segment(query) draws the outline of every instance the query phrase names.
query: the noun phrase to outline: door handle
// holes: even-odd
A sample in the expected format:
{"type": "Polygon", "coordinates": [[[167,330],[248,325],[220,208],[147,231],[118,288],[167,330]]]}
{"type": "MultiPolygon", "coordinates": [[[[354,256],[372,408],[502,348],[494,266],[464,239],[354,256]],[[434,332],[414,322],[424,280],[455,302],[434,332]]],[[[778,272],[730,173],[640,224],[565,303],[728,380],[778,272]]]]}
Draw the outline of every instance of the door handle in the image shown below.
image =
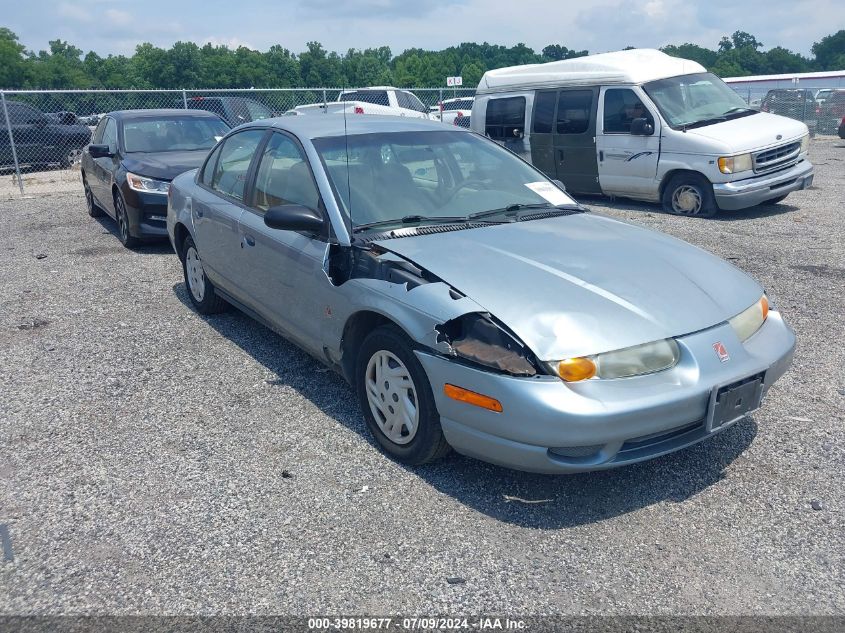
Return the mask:
{"type": "Polygon", "coordinates": [[[248,246],[252,247],[255,246],[255,238],[249,235],[245,235],[243,239],[243,243],[244,243],[248,246]]]}
{"type": "Polygon", "coordinates": [[[604,158],[604,154],[603,150],[600,150],[599,153],[599,161],[602,162],[603,162],[604,158]]]}

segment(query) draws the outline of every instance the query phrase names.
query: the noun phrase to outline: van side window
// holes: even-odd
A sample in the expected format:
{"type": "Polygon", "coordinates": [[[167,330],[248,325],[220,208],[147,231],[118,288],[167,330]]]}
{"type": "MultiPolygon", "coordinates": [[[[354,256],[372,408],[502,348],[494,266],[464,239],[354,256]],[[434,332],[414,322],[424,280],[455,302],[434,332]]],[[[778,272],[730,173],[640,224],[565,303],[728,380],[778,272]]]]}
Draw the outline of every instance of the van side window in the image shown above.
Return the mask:
{"type": "Polygon", "coordinates": [[[556,97],[556,93],[552,91],[548,92],[540,92],[536,93],[534,102],[535,106],[533,121],[533,132],[538,133],[551,133],[552,129],[555,105],[556,97]]]}
{"type": "Polygon", "coordinates": [[[524,136],[524,126],[526,103],[525,97],[508,97],[510,98],[491,99],[487,102],[485,131],[486,135],[495,140],[512,140],[524,136]]]}
{"type": "Polygon", "coordinates": [[[645,118],[653,127],[654,123],[653,117],[643,104],[639,97],[631,89],[607,89],[604,98],[604,133],[630,134],[631,124],[634,118],[645,118]]]}
{"type": "Polygon", "coordinates": [[[558,134],[581,134],[588,130],[590,121],[593,96],[593,90],[566,90],[559,93],[558,101],[556,130],[558,134]]]}

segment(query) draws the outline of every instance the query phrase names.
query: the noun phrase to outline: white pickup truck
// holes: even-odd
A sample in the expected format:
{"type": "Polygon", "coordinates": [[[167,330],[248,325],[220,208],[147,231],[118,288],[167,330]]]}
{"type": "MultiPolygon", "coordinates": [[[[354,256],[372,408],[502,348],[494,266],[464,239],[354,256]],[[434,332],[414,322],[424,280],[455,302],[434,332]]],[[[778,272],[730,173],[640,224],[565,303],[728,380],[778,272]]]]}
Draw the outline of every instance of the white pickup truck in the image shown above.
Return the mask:
{"type": "Polygon", "coordinates": [[[345,91],[340,93],[337,100],[326,104],[320,103],[298,106],[290,110],[286,114],[302,115],[309,114],[344,114],[396,115],[417,118],[429,118],[428,109],[415,95],[407,91],[387,86],[372,87],[345,91]]]}

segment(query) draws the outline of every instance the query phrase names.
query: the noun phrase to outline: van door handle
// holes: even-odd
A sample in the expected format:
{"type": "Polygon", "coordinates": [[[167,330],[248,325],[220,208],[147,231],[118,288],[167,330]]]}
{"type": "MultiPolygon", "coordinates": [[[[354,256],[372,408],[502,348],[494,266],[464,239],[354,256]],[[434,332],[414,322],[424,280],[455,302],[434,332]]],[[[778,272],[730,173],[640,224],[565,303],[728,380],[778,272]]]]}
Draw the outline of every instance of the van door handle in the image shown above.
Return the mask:
{"type": "Polygon", "coordinates": [[[563,162],[564,160],[564,153],[562,149],[558,149],[558,157],[559,161],[563,162]]]}
{"type": "Polygon", "coordinates": [[[603,150],[600,150],[599,153],[599,161],[602,162],[603,162],[604,158],[604,154],[603,150]]]}

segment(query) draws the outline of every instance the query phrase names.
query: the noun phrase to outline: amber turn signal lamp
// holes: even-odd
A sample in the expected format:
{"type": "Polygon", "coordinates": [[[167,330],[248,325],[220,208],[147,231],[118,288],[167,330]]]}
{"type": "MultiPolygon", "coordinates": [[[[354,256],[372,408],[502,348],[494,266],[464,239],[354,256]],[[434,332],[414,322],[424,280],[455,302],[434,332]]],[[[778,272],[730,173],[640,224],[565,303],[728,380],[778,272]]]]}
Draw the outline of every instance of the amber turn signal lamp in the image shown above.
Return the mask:
{"type": "Polygon", "coordinates": [[[558,374],[564,381],[571,382],[579,381],[589,379],[596,375],[597,368],[595,362],[589,358],[583,357],[577,357],[560,361],[558,365],[558,374]]]}
{"type": "Polygon", "coordinates": [[[450,398],[496,412],[503,412],[502,404],[498,400],[448,383],[444,385],[444,394],[450,398]]]}
{"type": "Polygon", "coordinates": [[[769,305],[767,297],[764,294],[760,301],[762,312],[762,316],[764,322],[766,320],[769,312],[769,305]]]}

